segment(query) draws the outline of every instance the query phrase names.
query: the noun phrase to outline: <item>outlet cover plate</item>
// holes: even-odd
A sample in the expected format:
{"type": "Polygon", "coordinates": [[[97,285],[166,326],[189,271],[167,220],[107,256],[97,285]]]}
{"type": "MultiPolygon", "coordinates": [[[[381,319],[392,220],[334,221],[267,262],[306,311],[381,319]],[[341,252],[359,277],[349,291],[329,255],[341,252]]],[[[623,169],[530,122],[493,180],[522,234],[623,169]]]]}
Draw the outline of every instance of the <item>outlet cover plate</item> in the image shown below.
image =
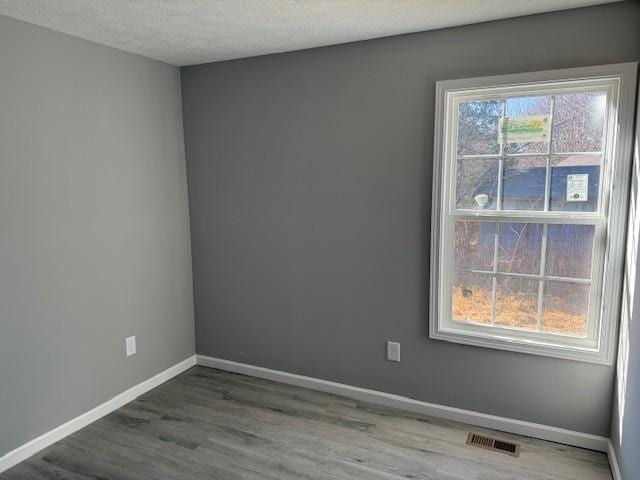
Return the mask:
{"type": "Polygon", "coordinates": [[[136,343],[136,337],[134,336],[129,336],[131,337],[126,337],[125,342],[126,352],[126,356],[130,356],[135,354],[137,352],[136,343]]]}
{"type": "Polygon", "coordinates": [[[401,362],[400,361],[400,343],[396,342],[392,342],[388,341],[386,345],[387,345],[387,359],[391,361],[401,362]]]}

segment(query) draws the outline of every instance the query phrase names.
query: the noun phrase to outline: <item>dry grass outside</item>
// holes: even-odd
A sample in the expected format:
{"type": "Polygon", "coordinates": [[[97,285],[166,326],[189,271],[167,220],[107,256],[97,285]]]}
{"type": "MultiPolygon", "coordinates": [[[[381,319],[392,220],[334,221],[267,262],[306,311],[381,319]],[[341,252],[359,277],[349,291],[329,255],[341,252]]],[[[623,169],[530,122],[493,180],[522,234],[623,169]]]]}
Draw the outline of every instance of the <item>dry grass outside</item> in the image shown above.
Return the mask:
{"type": "MultiPolygon", "coordinates": [[[[500,295],[496,307],[496,324],[504,326],[529,330],[535,330],[536,326],[537,298],[533,300],[523,295],[512,294],[510,295],[500,295]]],[[[453,291],[453,318],[479,324],[489,324],[491,320],[491,292],[480,288],[469,289],[456,287],[453,291]]],[[[543,310],[542,327],[543,331],[568,335],[582,336],[586,334],[586,315],[571,313],[571,309],[563,298],[554,297],[553,302],[549,302],[543,310]]]]}
{"type": "Polygon", "coordinates": [[[453,294],[453,318],[457,320],[464,320],[480,324],[489,324],[491,321],[491,306],[492,304],[491,293],[481,288],[475,288],[471,289],[454,287],[453,294]]]}

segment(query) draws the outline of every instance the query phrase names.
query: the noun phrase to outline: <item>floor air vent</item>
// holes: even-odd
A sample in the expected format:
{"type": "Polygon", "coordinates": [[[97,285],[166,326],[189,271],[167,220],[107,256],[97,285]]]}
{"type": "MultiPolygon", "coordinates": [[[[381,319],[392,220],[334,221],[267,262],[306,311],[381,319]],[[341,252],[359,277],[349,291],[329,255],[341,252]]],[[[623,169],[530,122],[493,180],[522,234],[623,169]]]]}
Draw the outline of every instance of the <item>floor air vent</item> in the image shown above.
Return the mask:
{"type": "Polygon", "coordinates": [[[496,439],[488,436],[470,432],[467,437],[466,444],[486,449],[505,453],[515,457],[519,457],[520,446],[519,444],[503,440],[496,439]]]}

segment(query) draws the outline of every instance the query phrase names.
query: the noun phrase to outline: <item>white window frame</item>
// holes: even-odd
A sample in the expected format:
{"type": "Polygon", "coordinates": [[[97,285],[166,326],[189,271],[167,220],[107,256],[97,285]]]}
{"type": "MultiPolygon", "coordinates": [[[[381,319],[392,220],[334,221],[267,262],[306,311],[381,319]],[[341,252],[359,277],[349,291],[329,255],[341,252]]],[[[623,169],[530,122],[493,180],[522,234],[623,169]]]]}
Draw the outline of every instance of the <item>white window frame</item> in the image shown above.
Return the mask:
{"type": "Polygon", "coordinates": [[[464,344],[601,364],[612,365],[620,310],[624,248],[632,154],[633,124],[637,75],[637,63],[619,64],[436,82],[436,97],[432,202],[429,325],[430,338],[464,344]],[[528,96],[532,94],[564,94],[569,86],[571,91],[607,90],[607,104],[601,168],[600,199],[597,212],[549,212],[470,210],[455,209],[458,104],[465,101],[528,96]],[[455,220],[475,220],[521,222],[539,222],[542,216],[546,223],[595,225],[592,284],[586,337],[580,338],[541,332],[531,332],[505,327],[490,326],[454,321],[452,317],[453,253],[451,249],[455,220]]]}

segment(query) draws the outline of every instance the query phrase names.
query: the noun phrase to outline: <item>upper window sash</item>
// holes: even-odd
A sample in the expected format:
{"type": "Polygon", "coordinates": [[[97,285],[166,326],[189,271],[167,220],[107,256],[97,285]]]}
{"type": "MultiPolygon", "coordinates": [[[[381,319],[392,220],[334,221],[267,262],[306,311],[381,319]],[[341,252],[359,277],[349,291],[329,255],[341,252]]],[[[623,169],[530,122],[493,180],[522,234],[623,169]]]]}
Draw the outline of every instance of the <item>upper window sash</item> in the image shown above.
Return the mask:
{"type": "MultiPolygon", "coordinates": [[[[551,81],[502,86],[473,89],[454,89],[447,91],[447,104],[446,111],[450,113],[446,119],[443,158],[447,159],[445,163],[445,178],[449,178],[447,205],[447,210],[450,215],[475,217],[479,218],[506,217],[547,220],[559,223],[575,219],[576,223],[598,223],[604,220],[609,207],[608,194],[611,184],[611,159],[614,155],[614,145],[610,139],[614,138],[621,76],[604,76],[577,80],[551,81]],[[499,153],[458,155],[458,122],[460,105],[468,102],[495,101],[501,102],[512,98],[542,96],[556,96],[577,93],[604,93],[606,97],[602,144],[605,148],[597,152],[572,152],[554,151],[551,138],[546,152],[524,153],[506,153],[502,144],[499,153]],[[472,159],[493,159],[502,163],[505,159],[524,157],[533,157],[548,158],[552,156],[584,155],[587,154],[601,154],[601,162],[597,208],[594,212],[549,210],[548,199],[550,186],[545,184],[545,210],[513,210],[502,208],[491,210],[478,210],[456,207],[457,188],[456,183],[457,160],[461,158],[472,159]]],[[[502,180],[499,176],[498,181],[497,202],[500,202],[502,180]]],[[[550,115],[553,129],[553,105],[550,115]]]]}

